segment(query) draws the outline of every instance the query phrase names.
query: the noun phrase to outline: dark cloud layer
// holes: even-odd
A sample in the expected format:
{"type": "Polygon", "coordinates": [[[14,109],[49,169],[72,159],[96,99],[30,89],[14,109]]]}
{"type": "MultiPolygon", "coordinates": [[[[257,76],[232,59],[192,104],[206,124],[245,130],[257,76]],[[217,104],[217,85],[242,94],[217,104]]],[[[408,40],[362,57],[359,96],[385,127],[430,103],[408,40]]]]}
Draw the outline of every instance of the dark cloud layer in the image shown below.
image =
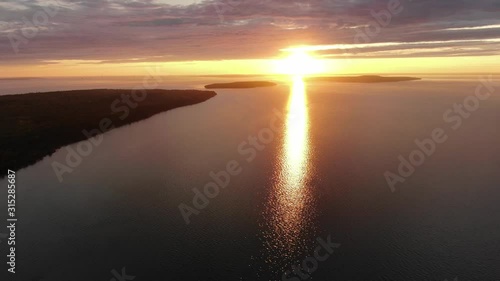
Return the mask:
{"type": "Polygon", "coordinates": [[[51,1],[33,0],[16,1],[8,0],[0,3],[0,55],[3,64],[14,64],[67,59],[117,61],[172,61],[261,58],[277,56],[279,50],[289,46],[306,44],[327,46],[318,53],[330,57],[383,57],[485,55],[499,54],[500,39],[500,0],[400,0],[401,12],[392,16],[390,24],[380,27],[373,14],[383,11],[396,0],[317,0],[301,1],[279,0],[228,0],[192,1],[182,6],[167,0],[124,1],[120,0],[97,0],[85,1],[55,0],[51,1]],[[26,23],[35,20],[44,23],[35,28],[27,27],[26,23]],[[18,53],[14,52],[11,40],[17,45],[18,53]],[[388,46],[377,44],[384,42],[398,43],[388,46]],[[37,33],[27,38],[26,33],[37,33]],[[360,47],[359,43],[373,45],[360,47]],[[347,44],[339,49],[339,44],[347,44]]]}

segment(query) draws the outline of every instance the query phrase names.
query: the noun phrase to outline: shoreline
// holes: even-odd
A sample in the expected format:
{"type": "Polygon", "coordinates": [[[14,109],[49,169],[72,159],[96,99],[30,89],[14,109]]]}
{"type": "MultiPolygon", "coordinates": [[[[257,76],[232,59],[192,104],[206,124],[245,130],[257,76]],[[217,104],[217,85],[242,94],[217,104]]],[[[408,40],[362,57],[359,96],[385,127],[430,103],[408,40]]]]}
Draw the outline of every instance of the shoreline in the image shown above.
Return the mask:
{"type": "Polygon", "coordinates": [[[217,95],[215,91],[189,90],[147,90],[143,92],[123,89],[118,90],[108,89],[96,89],[92,90],[84,90],[64,91],[0,96],[0,111],[2,115],[0,126],[3,130],[0,140],[0,160],[1,178],[5,177],[8,169],[16,171],[31,166],[46,157],[51,155],[62,147],[86,140],[117,128],[149,118],[157,114],[181,107],[201,103],[217,95]],[[85,134],[85,132],[95,132],[99,134],[85,134]],[[138,99],[140,93],[145,93],[138,99]]]}
{"type": "Polygon", "coordinates": [[[391,83],[395,82],[418,81],[423,79],[421,78],[414,77],[396,76],[391,76],[369,75],[363,75],[359,76],[336,76],[324,77],[318,76],[314,77],[310,77],[306,79],[307,81],[318,82],[325,82],[346,83],[391,83]]]}

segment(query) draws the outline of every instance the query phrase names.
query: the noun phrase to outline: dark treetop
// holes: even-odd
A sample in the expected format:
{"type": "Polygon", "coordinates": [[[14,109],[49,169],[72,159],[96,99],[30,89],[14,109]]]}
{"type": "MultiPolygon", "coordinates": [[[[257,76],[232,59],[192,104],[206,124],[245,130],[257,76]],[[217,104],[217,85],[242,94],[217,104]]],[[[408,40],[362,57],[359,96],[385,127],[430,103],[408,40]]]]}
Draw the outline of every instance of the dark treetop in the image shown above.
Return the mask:
{"type": "MultiPolygon", "coordinates": [[[[0,96],[0,128],[2,132],[0,139],[0,165],[1,175],[5,176],[7,169],[17,170],[35,163],[44,157],[53,153],[59,148],[88,138],[82,131],[94,132],[101,131],[101,122],[107,123],[105,131],[145,119],[162,112],[179,107],[200,103],[213,97],[217,94],[212,91],[182,90],[147,90],[145,100],[139,101],[131,97],[132,90],[117,90],[98,89],[94,90],[84,90],[0,96]],[[123,97],[128,97],[137,106],[134,108],[123,101],[123,97]]],[[[138,92],[137,96],[142,96],[138,92]]]]}

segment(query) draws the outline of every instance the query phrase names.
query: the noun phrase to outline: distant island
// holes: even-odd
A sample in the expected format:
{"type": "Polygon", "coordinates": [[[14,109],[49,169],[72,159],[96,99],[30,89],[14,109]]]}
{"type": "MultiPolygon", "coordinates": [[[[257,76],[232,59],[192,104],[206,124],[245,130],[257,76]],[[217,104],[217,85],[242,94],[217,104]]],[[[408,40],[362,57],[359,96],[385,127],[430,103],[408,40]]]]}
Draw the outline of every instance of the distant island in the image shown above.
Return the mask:
{"type": "Polygon", "coordinates": [[[277,85],[276,83],[265,81],[248,81],[244,82],[240,82],[224,83],[219,83],[207,85],[204,87],[207,89],[236,89],[251,88],[268,87],[272,87],[277,85]]]}
{"type": "Polygon", "coordinates": [[[142,91],[98,89],[94,90],[80,90],[59,92],[33,93],[18,95],[0,96],[0,127],[2,131],[0,138],[0,163],[1,177],[6,175],[7,169],[18,170],[33,164],[45,157],[55,152],[58,148],[90,138],[97,134],[151,117],[156,114],[176,108],[203,102],[215,96],[216,92],[210,91],[186,90],[150,90],[142,91]]]}
{"type": "Polygon", "coordinates": [[[311,77],[306,80],[313,81],[329,82],[352,83],[376,83],[395,82],[410,81],[421,80],[421,78],[411,77],[387,77],[375,75],[364,75],[360,76],[350,76],[328,77],[311,77]]]}

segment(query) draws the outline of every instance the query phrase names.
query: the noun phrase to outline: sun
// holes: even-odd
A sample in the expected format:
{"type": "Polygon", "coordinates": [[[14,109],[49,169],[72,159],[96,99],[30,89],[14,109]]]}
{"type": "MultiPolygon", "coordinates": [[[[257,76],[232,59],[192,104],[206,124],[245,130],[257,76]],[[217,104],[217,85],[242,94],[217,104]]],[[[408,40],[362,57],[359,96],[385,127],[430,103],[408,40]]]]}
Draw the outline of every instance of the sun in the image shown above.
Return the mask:
{"type": "Polygon", "coordinates": [[[325,68],[324,61],[320,59],[316,58],[308,52],[304,50],[298,49],[288,49],[289,55],[282,59],[275,61],[275,72],[278,74],[284,74],[298,76],[306,76],[325,72],[325,68]]]}

